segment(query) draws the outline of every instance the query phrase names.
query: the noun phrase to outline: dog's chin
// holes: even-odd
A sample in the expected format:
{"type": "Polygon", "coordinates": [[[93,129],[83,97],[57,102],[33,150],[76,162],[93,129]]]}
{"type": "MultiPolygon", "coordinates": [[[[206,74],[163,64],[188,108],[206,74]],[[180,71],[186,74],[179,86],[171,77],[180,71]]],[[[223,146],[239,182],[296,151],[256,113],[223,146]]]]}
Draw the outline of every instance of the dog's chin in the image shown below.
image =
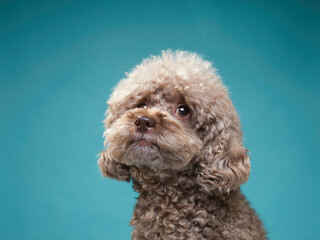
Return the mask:
{"type": "Polygon", "coordinates": [[[128,145],[125,152],[116,151],[116,149],[121,150],[115,146],[111,143],[108,148],[110,153],[109,157],[123,164],[130,166],[135,166],[139,167],[146,166],[155,169],[159,170],[170,169],[182,169],[186,167],[194,155],[190,153],[186,155],[174,153],[169,149],[165,149],[161,148],[158,144],[154,143],[148,141],[143,139],[140,139],[128,145]]]}
{"type": "Polygon", "coordinates": [[[141,138],[142,139],[129,140],[121,143],[121,146],[115,142],[110,142],[108,148],[108,154],[110,158],[123,164],[130,166],[135,166],[139,167],[146,166],[154,169],[161,170],[169,169],[180,170],[185,169],[188,165],[195,155],[199,153],[199,149],[200,147],[197,141],[192,141],[189,139],[189,144],[186,142],[179,146],[172,146],[168,144],[169,143],[164,144],[160,141],[151,141],[147,139],[141,138]]]}

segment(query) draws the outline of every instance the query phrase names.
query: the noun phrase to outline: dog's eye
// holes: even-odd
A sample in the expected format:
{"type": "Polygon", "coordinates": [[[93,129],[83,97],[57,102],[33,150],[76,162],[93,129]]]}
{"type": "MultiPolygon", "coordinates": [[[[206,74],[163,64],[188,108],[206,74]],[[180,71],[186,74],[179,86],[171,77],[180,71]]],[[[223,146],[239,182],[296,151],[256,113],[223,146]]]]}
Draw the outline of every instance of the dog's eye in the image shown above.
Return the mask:
{"type": "Polygon", "coordinates": [[[190,112],[187,106],[181,105],[177,108],[176,112],[177,116],[182,119],[187,119],[189,117],[190,113],[190,112]]]}
{"type": "Polygon", "coordinates": [[[142,103],[138,105],[137,108],[147,108],[147,105],[144,103],[142,103]]]}

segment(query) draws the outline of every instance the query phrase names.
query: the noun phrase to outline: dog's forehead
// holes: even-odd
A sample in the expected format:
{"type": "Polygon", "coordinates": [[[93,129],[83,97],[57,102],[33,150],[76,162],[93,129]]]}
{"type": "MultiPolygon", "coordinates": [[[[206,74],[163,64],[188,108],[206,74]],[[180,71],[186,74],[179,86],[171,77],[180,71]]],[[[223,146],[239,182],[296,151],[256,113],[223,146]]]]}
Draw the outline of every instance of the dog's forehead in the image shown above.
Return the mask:
{"type": "Polygon", "coordinates": [[[200,102],[207,106],[215,93],[218,93],[212,83],[199,79],[191,78],[183,78],[174,74],[172,74],[165,77],[157,75],[150,76],[143,78],[130,77],[122,80],[118,86],[117,86],[108,102],[109,106],[112,105],[118,110],[123,108],[128,109],[133,107],[140,103],[148,102],[152,105],[159,103],[170,103],[175,105],[177,104],[198,105],[200,102]]]}
{"type": "Polygon", "coordinates": [[[176,88],[167,86],[159,86],[155,85],[154,84],[153,89],[144,89],[146,90],[140,92],[139,95],[143,96],[143,98],[146,102],[155,103],[165,102],[175,104],[186,102],[185,101],[184,95],[176,88]]]}

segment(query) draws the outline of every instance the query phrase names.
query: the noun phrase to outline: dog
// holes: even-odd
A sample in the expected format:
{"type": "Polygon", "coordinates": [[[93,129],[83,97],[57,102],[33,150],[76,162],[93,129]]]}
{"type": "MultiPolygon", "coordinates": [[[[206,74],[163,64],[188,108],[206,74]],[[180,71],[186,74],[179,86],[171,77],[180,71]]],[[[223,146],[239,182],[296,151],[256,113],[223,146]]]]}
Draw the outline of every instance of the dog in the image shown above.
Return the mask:
{"type": "Polygon", "coordinates": [[[247,181],[250,171],[250,161],[247,150],[242,143],[242,133],[238,115],[230,99],[226,88],[210,62],[204,60],[195,53],[166,50],[161,55],[147,58],[122,80],[116,87],[107,103],[109,107],[106,113],[104,138],[107,149],[101,152],[98,163],[103,176],[122,181],[132,181],[134,190],[139,193],[130,224],[134,227],[130,237],[135,240],[152,240],[203,239],[262,240],[267,238],[263,224],[240,190],[240,185],[247,181]]]}

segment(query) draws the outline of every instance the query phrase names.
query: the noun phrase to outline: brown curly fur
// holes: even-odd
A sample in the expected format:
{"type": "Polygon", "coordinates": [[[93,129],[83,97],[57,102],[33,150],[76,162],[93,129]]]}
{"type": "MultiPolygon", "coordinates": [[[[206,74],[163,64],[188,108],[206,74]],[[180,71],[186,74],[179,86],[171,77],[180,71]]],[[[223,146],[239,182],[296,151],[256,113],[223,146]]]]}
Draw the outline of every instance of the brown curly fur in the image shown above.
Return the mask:
{"type": "Polygon", "coordinates": [[[134,190],[140,193],[130,224],[134,226],[131,239],[247,239],[266,239],[266,234],[261,222],[240,191],[240,185],[246,182],[249,176],[250,164],[246,149],[242,146],[242,136],[238,115],[228,95],[228,91],[209,62],[203,60],[196,54],[180,51],[164,51],[161,56],[148,58],[139,65],[118,84],[108,102],[109,108],[106,113],[105,125],[106,129],[105,133],[107,149],[101,153],[98,163],[103,176],[124,181],[132,181],[134,190]],[[155,127],[142,134],[137,131],[134,122],[141,115],[152,117],[158,122],[155,127]],[[180,104],[186,105],[190,110],[190,117],[185,120],[179,119],[175,111],[180,104]],[[143,137],[149,145],[143,147],[137,143],[143,137]],[[146,103],[148,108],[137,108],[142,103],[146,103]]]}

